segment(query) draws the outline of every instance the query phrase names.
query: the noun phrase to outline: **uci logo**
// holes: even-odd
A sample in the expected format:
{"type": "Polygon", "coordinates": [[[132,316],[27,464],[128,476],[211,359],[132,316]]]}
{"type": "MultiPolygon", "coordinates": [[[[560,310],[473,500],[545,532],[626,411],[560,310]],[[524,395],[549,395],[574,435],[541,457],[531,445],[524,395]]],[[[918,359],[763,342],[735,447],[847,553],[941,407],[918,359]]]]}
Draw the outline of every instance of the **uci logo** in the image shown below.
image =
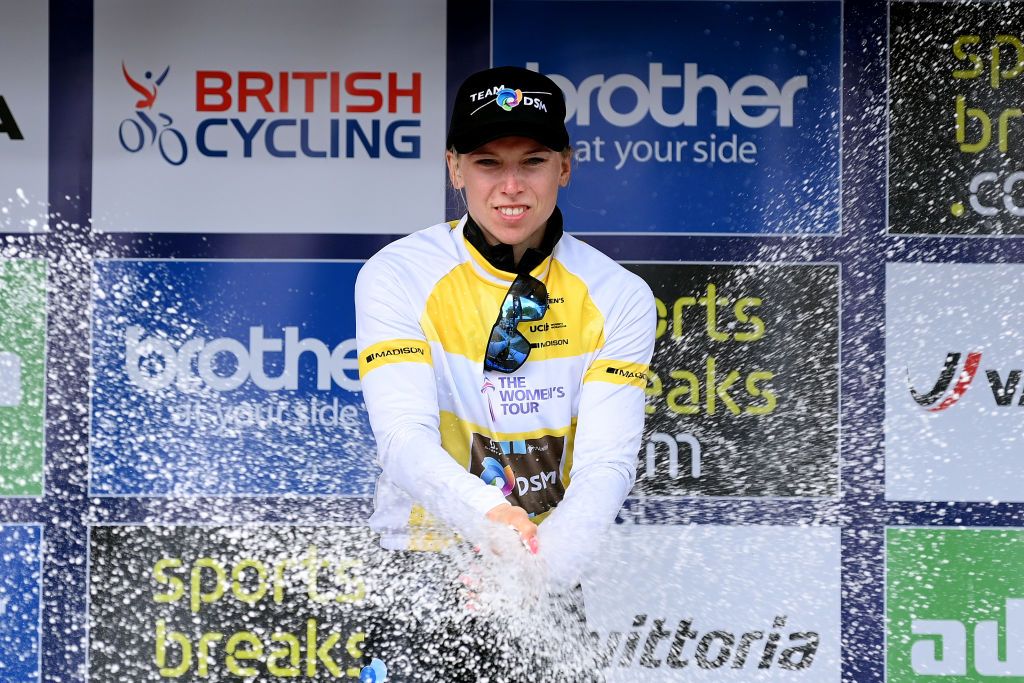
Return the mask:
{"type": "Polygon", "coordinates": [[[530,325],[529,330],[531,332],[545,332],[550,329],[550,325],[547,323],[538,323],[530,325]]]}

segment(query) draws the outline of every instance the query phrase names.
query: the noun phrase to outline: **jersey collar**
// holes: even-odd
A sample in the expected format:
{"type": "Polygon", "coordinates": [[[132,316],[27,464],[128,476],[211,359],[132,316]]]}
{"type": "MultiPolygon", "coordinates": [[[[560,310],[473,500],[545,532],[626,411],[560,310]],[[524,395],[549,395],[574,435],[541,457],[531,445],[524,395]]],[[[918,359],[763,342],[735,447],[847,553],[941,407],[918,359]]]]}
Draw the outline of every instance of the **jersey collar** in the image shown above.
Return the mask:
{"type": "Polygon", "coordinates": [[[563,233],[563,219],[560,209],[556,206],[545,227],[545,231],[541,244],[536,248],[528,248],[517,266],[514,261],[513,246],[502,243],[492,245],[488,244],[481,229],[471,216],[467,214],[463,232],[466,239],[488,263],[496,269],[510,273],[529,273],[543,263],[544,259],[551,255],[553,250],[563,233]]]}

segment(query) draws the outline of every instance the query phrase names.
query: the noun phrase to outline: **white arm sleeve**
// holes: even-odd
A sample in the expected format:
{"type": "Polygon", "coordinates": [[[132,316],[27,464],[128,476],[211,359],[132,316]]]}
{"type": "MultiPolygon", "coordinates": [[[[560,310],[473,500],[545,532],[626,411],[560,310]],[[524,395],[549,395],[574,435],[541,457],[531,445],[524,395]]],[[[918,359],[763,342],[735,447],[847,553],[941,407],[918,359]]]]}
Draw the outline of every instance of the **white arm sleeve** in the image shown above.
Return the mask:
{"type": "Polygon", "coordinates": [[[645,282],[636,278],[636,286],[628,290],[606,320],[606,340],[585,377],[579,406],[570,482],[564,498],[538,530],[539,553],[547,565],[549,578],[556,588],[568,588],[574,585],[599,548],[600,542],[634,484],[645,415],[645,381],[627,383],[602,381],[608,365],[642,370],[646,376],[655,341],[656,315],[653,296],[645,282]]]}
{"type": "Polygon", "coordinates": [[[419,321],[419,312],[407,295],[401,280],[385,261],[371,260],[360,270],[355,289],[357,343],[361,360],[365,360],[368,350],[418,348],[425,352],[394,355],[386,362],[361,364],[361,384],[372,430],[377,443],[378,463],[388,478],[413,500],[469,538],[476,538],[487,511],[506,501],[498,488],[487,485],[456,462],[441,446],[435,376],[431,362],[430,348],[419,321]]]}

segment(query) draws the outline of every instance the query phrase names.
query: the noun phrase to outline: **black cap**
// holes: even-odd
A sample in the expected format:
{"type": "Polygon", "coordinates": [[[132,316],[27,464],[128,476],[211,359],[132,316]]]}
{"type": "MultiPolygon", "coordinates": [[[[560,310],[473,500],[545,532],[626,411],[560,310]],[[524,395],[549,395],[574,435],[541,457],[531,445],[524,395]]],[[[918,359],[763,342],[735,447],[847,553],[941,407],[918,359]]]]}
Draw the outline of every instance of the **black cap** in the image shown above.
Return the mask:
{"type": "Polygon", "coordinates": [[[569,137],[564,123],[566,113],[564,96],[560,88],[549,78],[539,73],[519,67],[501,66],[478,72],[468,77],[461,85],[455,99],[445,148],[453,148],[460,153],[470,152],[491,141],[502,137],[519,136],[531,138],[556,151],[564,150],[569,144],[569,137]]]}

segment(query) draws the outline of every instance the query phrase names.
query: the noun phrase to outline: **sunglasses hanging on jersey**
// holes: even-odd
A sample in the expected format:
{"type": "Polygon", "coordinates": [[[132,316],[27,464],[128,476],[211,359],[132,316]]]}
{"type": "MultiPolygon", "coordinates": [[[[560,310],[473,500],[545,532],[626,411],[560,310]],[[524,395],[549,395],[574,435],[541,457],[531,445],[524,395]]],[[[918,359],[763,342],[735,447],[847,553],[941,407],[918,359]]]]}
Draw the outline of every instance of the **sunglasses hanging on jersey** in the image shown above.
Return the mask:
{"type": "Polygon", "coordinates": [[[484,359],[484,369],[507,373],[513,373],[525,363],[531,351],[531,344],[517,328],[521,321],[537,321],[544,317],[548,308],[548,296],[544,283],[530,275],[521,273],[514,280],[503,301],[497,320],[491,330],[484,359]]]}

